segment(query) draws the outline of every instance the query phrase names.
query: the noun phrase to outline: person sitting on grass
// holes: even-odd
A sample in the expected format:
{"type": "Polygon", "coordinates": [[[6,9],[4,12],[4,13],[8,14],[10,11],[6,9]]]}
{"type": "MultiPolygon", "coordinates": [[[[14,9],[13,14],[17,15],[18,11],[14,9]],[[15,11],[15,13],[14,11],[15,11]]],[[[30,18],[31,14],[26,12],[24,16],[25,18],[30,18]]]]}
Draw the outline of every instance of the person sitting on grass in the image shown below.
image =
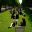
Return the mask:
{"type": "Polygon", "coordinates": [[[22,18],[22,23],[21,21],[20,26],[26,26],[26,22],[24,18],[22,18]]]}
{"type": "Polygon", "coordinates": [[[17,11],[16,10],[12,17],[13,19],[13,24],[12,22],[9,28],[11,27],[15,27],[16,24],[17,26],[17,20],[18,22],[19,15],[17,11]]]}

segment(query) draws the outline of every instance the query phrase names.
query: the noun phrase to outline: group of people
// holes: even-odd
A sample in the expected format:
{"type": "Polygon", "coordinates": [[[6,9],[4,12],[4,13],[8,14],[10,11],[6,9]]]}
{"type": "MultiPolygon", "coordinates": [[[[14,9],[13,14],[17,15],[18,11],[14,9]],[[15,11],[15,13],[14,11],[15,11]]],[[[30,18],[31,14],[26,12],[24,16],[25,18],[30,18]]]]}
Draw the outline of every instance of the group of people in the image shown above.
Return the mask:
{"type": "MultiPolygon", "coordinates": [[[[7,28],[15,27],[17,24],[19,17],[19,15],[23,15],[21,8],[19,12],[17,8],[18,7],[14,8],[11,10],[11,15],[12,13],[11,18],[12,20],[13,18],[13,23],[11,23],[10,27],[7,28]]],[[[21,21],[19,26],[26,26],[26,23],[25,18],[22,18],[23,21],[21,21]]],[[[24,16],[25,16],[25,15],[24,14],[24,16]]]]}

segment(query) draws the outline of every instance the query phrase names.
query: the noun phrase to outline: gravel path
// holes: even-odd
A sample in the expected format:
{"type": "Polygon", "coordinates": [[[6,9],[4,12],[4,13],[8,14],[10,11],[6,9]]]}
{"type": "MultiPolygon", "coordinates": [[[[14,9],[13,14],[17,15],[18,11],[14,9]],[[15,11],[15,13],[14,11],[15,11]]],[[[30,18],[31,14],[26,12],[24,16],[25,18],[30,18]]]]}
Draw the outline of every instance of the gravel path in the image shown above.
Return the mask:
{"type": "Polygon", "coordinates": [[[25,31],[25,27],[24,27],[19,26],[15,28],[15,32],[25,32],[24,29],[25,31]]]}

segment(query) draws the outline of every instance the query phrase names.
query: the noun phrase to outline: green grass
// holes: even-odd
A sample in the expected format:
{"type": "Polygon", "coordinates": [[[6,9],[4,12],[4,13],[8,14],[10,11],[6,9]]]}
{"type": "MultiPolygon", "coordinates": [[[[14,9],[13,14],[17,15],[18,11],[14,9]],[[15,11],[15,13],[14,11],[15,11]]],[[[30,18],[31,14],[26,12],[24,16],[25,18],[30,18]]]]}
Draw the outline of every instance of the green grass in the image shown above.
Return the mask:
{"type": "MultiPolygon", "coordinates": [[[[6,12],[0,13],[0,32],[15,32],[15,28],[8,29],[8,28],[13,20],[11,18],[10,12],[8,11],[4,11],[6,12]]],[[[31,21],[27,19],[29,19],[29,16],[27,14],[25,18],[26,19],[26,23],[25,32],[32,32],[32,28],[30,22],[31,21]]],[[[22,15],[19,16],[19,20],[18,25],[22,20],[22,15]]]]}

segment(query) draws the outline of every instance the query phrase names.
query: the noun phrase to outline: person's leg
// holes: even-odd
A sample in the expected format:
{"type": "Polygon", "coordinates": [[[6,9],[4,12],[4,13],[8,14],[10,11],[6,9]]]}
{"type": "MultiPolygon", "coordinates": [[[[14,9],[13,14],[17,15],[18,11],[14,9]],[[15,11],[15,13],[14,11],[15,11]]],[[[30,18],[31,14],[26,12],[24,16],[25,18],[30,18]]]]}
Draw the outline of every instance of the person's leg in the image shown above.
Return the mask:
{"type": "Polygon", "coordinates": [[[17,23],[18,19],[13,19],[13,24],[12,22],[10,26],[9,27],[9,28],[14,27],[18,24],[17,23]]]}
{"type": "Polygon", "coordinates": [[[9,27],[8,28],[8,29],[11,28],[13,23],[11,23],[9,27]]]}
{"type": "Polygon", "coordinates": [[[13,22],[12,26],[15,27],[15,22],[13,22]]]}
{"type": "Polygon", "coordinates": [[[12,26],[15,27],[17,25],[18,19],[14,19],[13,22],[12,26]]]}
{"type": "Polygon", "coordinates": [[[15,27],[15,19],[13,19],[13,23],[11,23],[10,27],[15,27]]]}
{"type": "Polygon", "coordinates": [[[15,20],[16,25],[17,25],[18,19],[15,20]]]}

